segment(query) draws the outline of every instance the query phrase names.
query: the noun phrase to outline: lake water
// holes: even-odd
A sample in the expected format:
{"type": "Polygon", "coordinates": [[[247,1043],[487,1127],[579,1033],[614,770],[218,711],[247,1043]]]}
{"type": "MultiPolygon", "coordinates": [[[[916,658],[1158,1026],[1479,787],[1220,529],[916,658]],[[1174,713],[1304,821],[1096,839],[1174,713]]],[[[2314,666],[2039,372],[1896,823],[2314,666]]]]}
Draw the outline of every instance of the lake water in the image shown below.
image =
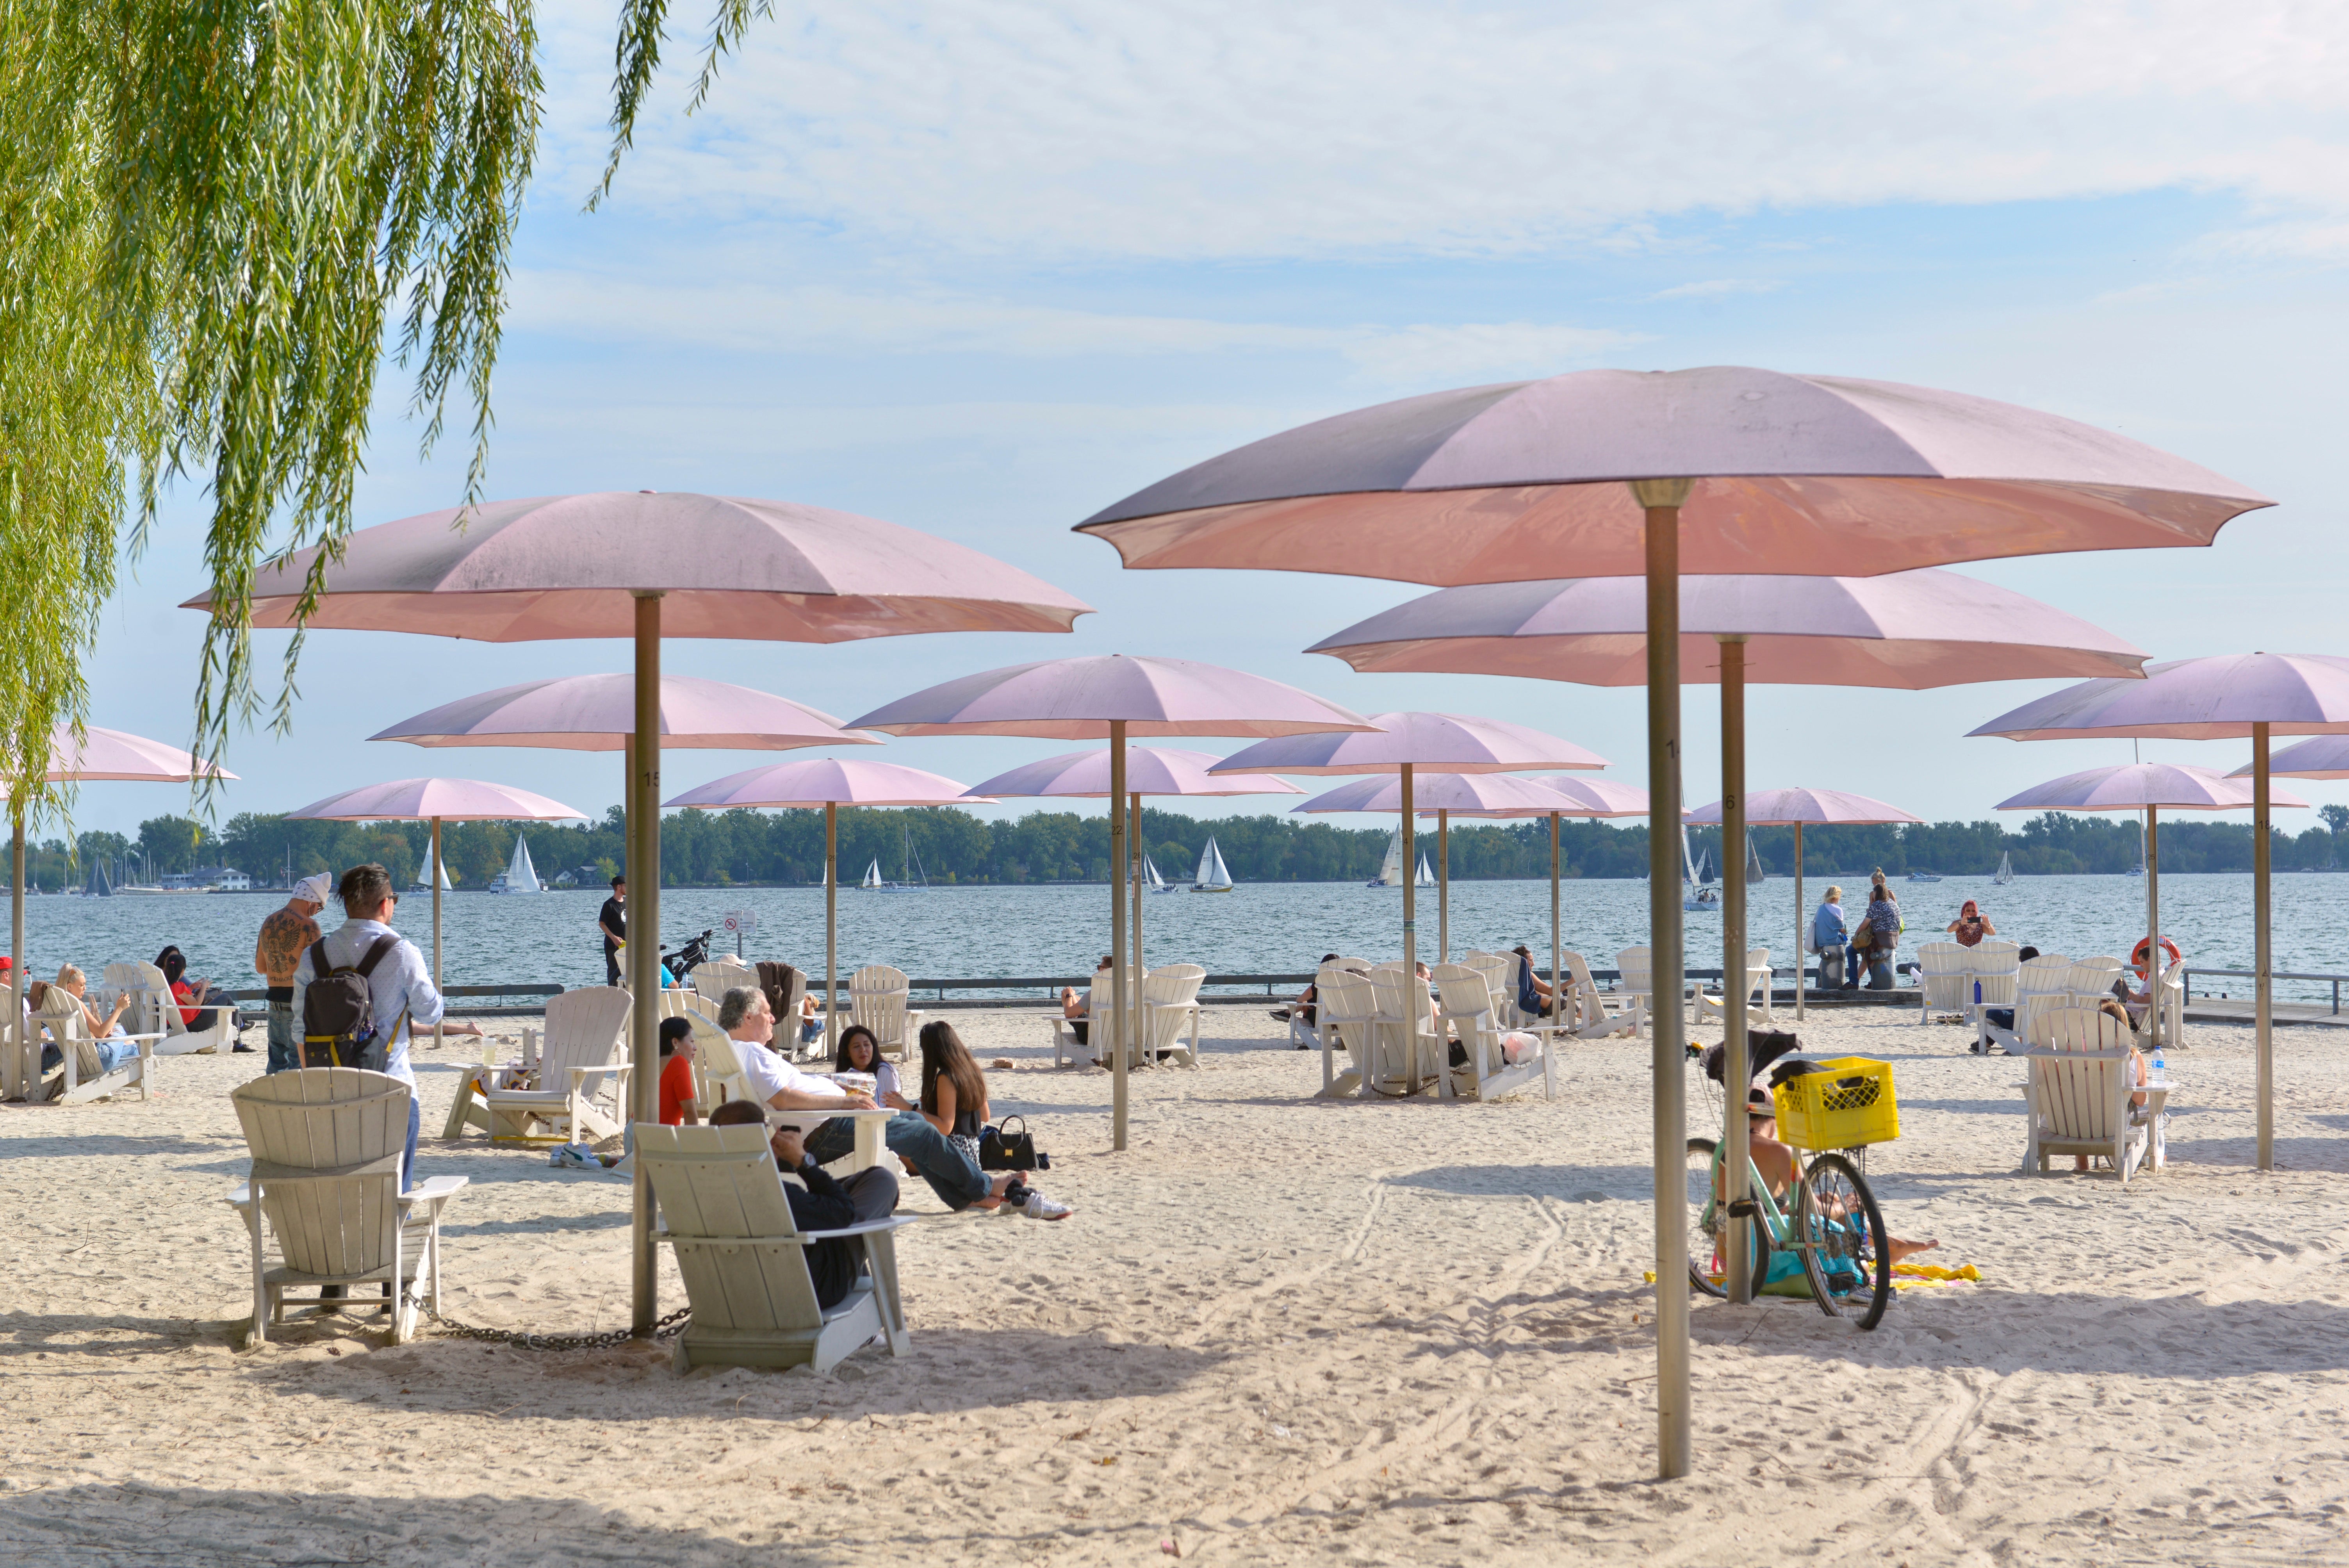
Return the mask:
{"type": "MultiPolygon", "coordinates": [[[[1104,886],[962,887],[906,893],[840,892],[840,972],[883,961],[924,978],[1087,975],[1107,944],[1108,893],[1104,886]]],[[[1226,894],[1172,893],[1145,899],[1145,958],[1201,963],[1214,973],[1304,973],[1328,950],[1374,958],[1400,954],[1401,892],[1339,883],[1245,883],[1226,894]]],[[[180,944],[195,973],[241,988],[258,983],[249,967],[258,924],[281,895],[203,894],[27,899],[27,947],[36,974],[70,960],[95,975],[106,961],[151,956],[168,942],[180,944]]],[[[2003,934],[2072,957],[2127,954],[2145,927],[2142,878],[2029,876],[2002,888],[1982,877],[1897,886],[1909,928],[1903,956],[1974,896],[2003,934]]],[[[594,928],[602,891],[509,897],[458,892],[444,896],[445,975],[450,984],[601,984],[604,969],[594,928]]],[[[822,888],[667,889],[661,898],[667,946],[740,909],[752,911],[760,923],[747,952],[821,969],[824,946],[822,888]]],[[[2252,955],[2251,879],[2243,873],[2162,877],[2163,924],[2196,966],[2250,968],[2252,955]]],[[[2274,878],[2276,968],[2309,972],[2349,972],[2349,877],[2299,874],[2274,878]]],[[[1548,883],[1486,881],[1454,884],[1451,923],[1454,949],[1548,945],[1548,883]]],[[[1615,879],[1563,883],[1564,942],[1603,969],[1620,948],[1646,942],[1646,882],[1615,879]]],[[[1795,945],[1792,879],[1774,878],[1751,889],[1750,938],[1785,965],[1795,945]]],[[[1690,965],[1721,965],[1720,916],[1688,914],[1690,965]]],[[[430,896],[404,895],[397,924],[429,950],[430,896]]],[[[1438,926],[1433,890],[1421,890],[1419,953],[1433,957],[1438,926]]],[[[2279,998],[2329,999],[2329,985],[2278,981],[2279,998]]],[[[1826,882],[1806,880],[1806,895],[1815,903],[1826,882]]],[[[2247,980],[2213,984],[2242,995],[2247,980]]]]}

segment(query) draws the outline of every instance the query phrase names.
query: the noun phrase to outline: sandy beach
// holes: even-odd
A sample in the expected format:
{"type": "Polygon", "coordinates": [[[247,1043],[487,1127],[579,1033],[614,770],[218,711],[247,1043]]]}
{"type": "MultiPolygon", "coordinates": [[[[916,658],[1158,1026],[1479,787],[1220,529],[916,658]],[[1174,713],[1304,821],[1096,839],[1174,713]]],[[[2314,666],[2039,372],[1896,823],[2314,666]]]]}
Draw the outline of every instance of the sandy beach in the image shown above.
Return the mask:
{"type": "MultiPolygon", "coordinates": [[[[2279,1171],[2252,1172],[2251,1031],[2197,1025],[2177,1056],[2169,1171],[2143,1179],[2021,1176],[2020,1064],[1967,1056],[1965,1032],[1877,1007],[1812,1016],[1805,1048],[1895,1063],[1905,1130],[1869,1167],[1895,1233],[1940,1238],[1940,1263],[1976,1264],[1983,1283],[1908,1290],[1872,1335],[1793,1301],[1696,1306],[1697,1475],[1655,1483],[1647,1041],[1572,1046],[1556,1102],[1317,1104],[1319,1066],[1257,1007],[1212,1010],[1204,1068],[1137,1076],[1131,1150],[1109,1154],[1106,1074],[1050,1068],[1040,1014],[957,1014],[990,1075],[996,1109],[1029,1117],[1072,1221],[952,1215],[910,1181],[901,1253],[914,1335],[907,1357],[868,1347],[832,1373],[671,1372],[664,1348],[538,1354],[436,1335],[388,1350],[373,1318],[296,1319],[249,1350],[245,1239],[222,1197],[247,1163],[227,1092],[260,1068],[258,1055],[168,1058],[153,1102],[0,1109],[0,1187],[14,1242],[0,1270],[0,1555],[23,1563],[2320,1563],[2349,1556],[2348,1032],[2280,1029],[2279,1171]]],[[[435,1141],[468,1041],[422,1058],[423,1173],[471,1178],[445,1228],[450,1314],[470,1324],[569,1333],[626,1324],[626,1184],[548,1166],[543,1153],[435,1141]]],[[[684,1301],[666,1263],[664,1309],[684,1301]]]]}

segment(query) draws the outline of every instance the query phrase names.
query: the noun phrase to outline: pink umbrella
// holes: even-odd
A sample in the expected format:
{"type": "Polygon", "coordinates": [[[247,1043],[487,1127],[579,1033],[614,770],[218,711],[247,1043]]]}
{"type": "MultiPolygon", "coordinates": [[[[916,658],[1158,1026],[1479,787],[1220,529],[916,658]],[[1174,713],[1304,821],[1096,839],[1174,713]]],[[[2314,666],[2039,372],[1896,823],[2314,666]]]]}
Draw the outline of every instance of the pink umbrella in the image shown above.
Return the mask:
{"type": "MultiPolygon", "coordinates": [[[[2258,1111],[2257,1157],[2260,1169],[2272,1168],[2271,951],[2270,902],[2271,855],[2270,739],[2271,736],[2349,733],[2349,658],[2257,653],[2167,662],[2147,666],[2143,682],[2084,682],[2015,709],[1971,732],[2020,739],[2113,738],[2209,739],[2251,738],[2252,784],[2255,924],[2255,1047],[2258,1111]]],[[[2148,877],[2148,930],[2158,915],[2148,877]]]]}
{"type": "MultiPolygon", "coordinates": [[[[1678,580],[1683,562],[1702,573],[1868,574],[2013,554],[2209,542],[2224,521],[2266,499],[2183,460],[2092,427],[1983,399],[1886,383],[1713,366],[1660,375],[1599,369],[1544,380],[1436,393],[1328,418],[1216,458],[1110,507],[1080,527],[1111,541],[1129,566],[1338,571],[1444,584],[1593,575],[1646,576],[1653,982],[1663,991],[1680,986],[1684,948],[1671,831],[1680,814],[1678,580]]],[[[1671,1277],[1685,1258],[1682,1035],[1677,1012],[1659,1015],[1651,1060],[1657,1099],[1654,1166],[1660,1277],[1671,1277]]],[[[1671,1290],[1658,1296],[1660,1470],[1667,1480],[1688,1472],[1690,1450],[1687,1298],[1671,1290]]]]}
{"type": "MultiPolygon", "coordinates": [[[[1921,819],[1889,804],[1854,793],[1803,789],[1748,792],[1743,798],[1743,826],[1792,826],[1795,832],[1796,952],[1796,1020],[1801,1021],[1805,1012],[1806,972],[1801,956],[1808,947],[1805,933],[1806,903],[1803,889],[1805,868],[1804,830],[1806,825],[1869,825],[1920,822],[1921,819]]],[[[1691,811],[1688,820],[1702,825],[1720,824],[1723,820],[1725,801],[1717,801],[1691,811]]],[[[1742,856],[1737,872],[1742,887],[1742,856]]],[[[1731,857],[1724,851],[1724,871],[1731,857]]]]}
{"type": "MultiPolygon", "coordinates": [[[[1513,722],[1442,713],[1396,712],[1372,716],[1373,733],[1299,736],[1262,741],[1218,763],[1216,771],[1265,770],[1309,774],[1397,773],[1400,778],[1401,843],[1403,871],[1403,955],[1406,965],[1416,964],[1414,879],[1415,844],[1414,775],[1419,769],[1436,774],[1480,774],[1547,768],[1598,769],[1608,766],[1606,760],[1571,743],[1513,722]]],[[[1439,955],[1448,963],[1448,810],[1438,808],[1439,955]]]]}
{"type": "MultiPolygon", "coordinates": [[[[442,822],[449,820],[509,820],[541,821],[582,819],[586,814],[533,792],[493,783],[462,779],[417,778],[363,787],[334,795],[286,814],[292,819],[364,821],[425,820],[431,824],[429,881],[432,892],[433,978],[436,988],[440,985],[442,970],[442,822]]],[[[440,1025],[435,1025],[435,1048],[444,1037],[440,1025]]]]}
{"type": "Polygon", "coordinates": [[[837,1001],[837,810],[841,805],[900,808],[968,804],[968,791],[956,780],[915,768],[864,759],[823,758],[760,766],[723,777],[669,799],[667,807],[721,810],[740,808],[823,809],[825,821],[826,955],[825,1019],[827,1048],[837,1048],[839,1028],[837,1001]]]}
{"type": "MultiPolygon", "coordinates": [[[[430,747],[490,746],[554,748],[588,751],[621,751],[634,737],[635,722],[633,678],[618,673],[530,681],[455,700],[395,724],[367,738],[430,747]]],[[[662,748],[781,749],[812,746],[879,745],[877,738],[843,728],[836,717],[796,702],[743,686],[698,677],[663,676],[658,686],[657,719],[662,748]]]]}
{"type": "MultiPolygon", "coordinates": [[[[2268,776],[2325,779],[2349,779],[2349,735],[2322,735],[2290,747],[2271,757],[2268,776]]],[[[2230,779],[2253,776],[2255,765],[2246,765],[2229,773],[2230,779]]]]}
{"type": "MultiPolygon", "coordinates": [[[[932,631],[1066,631],[1089,606],[1030,575],[965,547],[878,520],[786,502],[644,490],[511,500],[447,509],[353,531],[327,555],[316,546],[257,574],[247,603],[222,603],[214,628],[234,639],[249,625],[389,630],[495,641],[631,636],[635,637],[635,763],[627,799],[630,872],[636,883],[631,925],[650,936],[631,944],[635,1120],[656,1119],[659,862],[660,638],[667,635],[824,643],[932,631]]],[[[652,1332],[657,1285],[649,1182],[640,1175],[633,1187],[632,1328],[639,1337],[652,1332]]],[[[214,614],[210,590],[185,604],[214,614]]]]}
{"type": "MultiPolygon", "coordinates": [[[[1255,794],[1302,794],[1302,789],[1267,775],[1211,776],[1207,769],[1219,759],[1215,754],[1174,748],[1133,747],[1127,751],[1126,797],[1133,856],[1137,864],[1148,862],[1141,845],[1141,802],[1144,796],[1226,797],[1255,794]]],[[[1070,753],[1021,766],[972,788],[973,797],[1102,798],[1110,794],[1110,753],[1106,750],[1070,753]]],[[[1137,870],[1132,890],[1133,965],[1137,974],[1148,973],[1143,958],[1143,882],[1137,870]]]]}
{"type": "MultiPolygon", "coordinates": [[[[960,677],[895,700],[852,722],[854,727],[904,736],[964,734],[1029,736],[1058,739],[1109,738],[1111,799],[1126,798],[1126,744],[1129,738],[1224,735],[1267,736],[1375,727],[1357,714],[1285,684],[1210,665],[1144,655],[1110,655],[1015,665],[960,677]]],[[[1128,1011],[1125,926],[1130,841],[1125,810],[1111,812],[1112,878],[1112,1141],[1116,1150],[1126,1147],[1128,1052],[1123,1047],[1128,1011]]]]}

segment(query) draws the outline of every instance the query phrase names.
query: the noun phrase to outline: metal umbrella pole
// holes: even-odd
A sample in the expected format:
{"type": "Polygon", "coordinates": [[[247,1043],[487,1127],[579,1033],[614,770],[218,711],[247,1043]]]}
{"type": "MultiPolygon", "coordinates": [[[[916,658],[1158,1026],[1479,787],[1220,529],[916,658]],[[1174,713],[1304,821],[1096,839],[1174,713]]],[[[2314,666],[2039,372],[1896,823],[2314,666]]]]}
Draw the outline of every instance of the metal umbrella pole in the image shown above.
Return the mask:
{"type": "Polygon", "coordinates": [[[2147,841],[2146,861],[2147,932],[2146,974],[2150,1038],[2158,1054],[2162,1047],[2161,1023],[2159,1006],[2160,979],[2163,972],[2158,909],[2158,808],[2146,807],[2147,841]]]}
{"type": "Polygon", "coordinates": [[[1448,925],[1448,809],[1440,809],[1437,813],[1438,826],[1437,870],[1439,896],[1439,962],[1448,964],[1450,960],[1448,925]]]}
{"type": "Polygon", "coordinates": [[[1795,969],[1795,1016],[1798,1023],[1802,1021],[1807,985],[1806,962],[1809,956],[1806,902],[1804,894],[1804,825],[1799,820],[1794,824],[1795,844],[1795,924],[1796,965],[1795,969]]]}
{"type": "MultiPolygon", "coordinates": [[[[1408,762],[1400,765],[1401,831],[1402,835],[1401,867],[1403,882],[1403,971],[1401,993],[1407,1009],[1416,995],[1415,882],[1416,864],[1413,765],[1408,762]]],[[[1416,1044],[1418,1035],[1415,1016],[1406,1012],[1404,1039],[1414,1042],[1408,1053],[1407,1092],[1415,1096],[1420,1088],[1416,1044]]]]}
{"type": "Polygon", "coordinates": [[[1110,724],[1111,858],[1112,876],[1112,1021],[1110,1047],[1112,1054],[1112,1149],[1121,1151],[1126,1148],[1129,1113],[1129,1069],[1125,1037],[1128,1006],[1125,867],[1126,833],[1123,810],[1119,808],[1126,794],[1126,720],[1112,720],[1110,724]]]}
{"type": "Polygon", "coordinates": [[[824,1004],[827,1056],[836,1059],[840,1028],[837,1015],[836,964],[837,865],[836,828],[837,802],[828,800],[824,803],[825,832],[826,979],[824,1004]]]}
{"type": "Polygon", "coordinates": [[[1564,997],[1566,991],[1562,976],[1562,933],[1560,914],[1560,883],[1561,867],[1560,846],[1560,813],[1554,811],[1549,814],[1550,834],[1550,906],[1553,937],[1551,980],[1551,1018],[1559,1024],[1565,1021],[1564,997]]]}
{"type": "Polygon", "coordinates": [[[1727,1295],[1732,1303],[1750,1303],[1754,1290],[1747,1237],[1748,1220],[1741,1212],[1750,1201],[1747,1180],[1748,1118],[1746,1098],[1751,1078],[1746,1031],[1745,803],[1743,793],[1744,736],[1744,639],[1741,636],[1720,637],[1720,722],[1722,738],[1723,989],[1724,1038],[1723,1165],[1728,1212],[1727,1295]]]}
{"type": "MultiPolygon", "coordinates": [[[[442,838],[442,820],[436,816],[430,822],[430,876],[432,886],[433,980],[435,988],[445,995],[442,970],[443,943],[441,883],[443,879],[442,838]]],[[[434,1026],[434,1049],[440,1048],[444,1041],[444,1020],[436,1020],[434,1026]]]]}
{"type": "Polygon", "coordinates": [[[1664,1480],[1685,1476],[1692,1467],[1690,1301],[1682,1279],[1687,1266],[1686,1137],[1683,1014],[1684,959],[1678,855],[1681,812],[1679,547],[1680,511],[1693,489],[1691,479],[1631,480],[1629,487],[1644,513],[1645,622],[1650,791],[1650,869],[1654,1207],[1656,1237],[1659,1474],[1664,1480]]]}
{"type": "Polygon", "coordinates": [[[2270,747],[2270,723],[2263,721],[2253,723],[2253,770],[2255,905],[2255,1034],[2257,1109],[2257,1168],[2265,1171],[2273,1169],[2273,1063],[2271,1025],[2271,969],[2270,887],[2271,866],[2270,747]]]}
{"type": "Polygon", "coordinates": [[[1128,850],[1131,885],[1130,903],[1132,918],[1133,959],[1136,979],[1134,1000],[1133,1037],[1138,1043],[1146,1038],[1143,1026],[1141,981],[1146,977],[1146,965],[1143,954],[1143,884],[1140,874],[1141,847],[1141,794],[1130,795],[1128,850]]]}
{"type": "MultiPolygon", "coordinates": [[[[631,1041],[630,1120],[646,1123],[657,1122],[657,1038],[659,992],[659,829],[661,594],[637,592],[635,596],[635,730],[627,816],[628,878],[635,907],[629,912],[626,978],[631,994],[631,1041]]],[[[632,1162],[632,1334],[640,1339],[651,1336],[657,1313],[657,1256],[652,1232],[652,1191],[645,1162],[632,1162]]]]}

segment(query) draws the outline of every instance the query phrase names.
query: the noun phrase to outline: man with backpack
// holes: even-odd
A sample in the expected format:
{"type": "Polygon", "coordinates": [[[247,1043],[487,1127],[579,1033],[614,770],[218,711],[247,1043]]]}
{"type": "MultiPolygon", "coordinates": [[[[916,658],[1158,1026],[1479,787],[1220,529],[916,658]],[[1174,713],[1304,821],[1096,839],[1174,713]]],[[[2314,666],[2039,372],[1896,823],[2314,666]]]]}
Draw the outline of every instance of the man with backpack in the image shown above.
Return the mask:
{"type": "MultiPolygon", "coordinates": [[[[398,894],[382,865],[369,862],[345,872],[336,895],[347,916],[343,925],[305,948],[294,975],[294,1013],[301,1032],[300,1058],[303,1068],[346,1066],[383,1072],[409,1085],[411,1096],[402,1174],[402,1189],[410,1188],[420,1119],[409,1050],[412,1031],[441,1021],[445,1004],[417,946],[390,929],[398,894]]],[[[480,1034],[477,1024],[450,1032],[480,1034]]]]}

